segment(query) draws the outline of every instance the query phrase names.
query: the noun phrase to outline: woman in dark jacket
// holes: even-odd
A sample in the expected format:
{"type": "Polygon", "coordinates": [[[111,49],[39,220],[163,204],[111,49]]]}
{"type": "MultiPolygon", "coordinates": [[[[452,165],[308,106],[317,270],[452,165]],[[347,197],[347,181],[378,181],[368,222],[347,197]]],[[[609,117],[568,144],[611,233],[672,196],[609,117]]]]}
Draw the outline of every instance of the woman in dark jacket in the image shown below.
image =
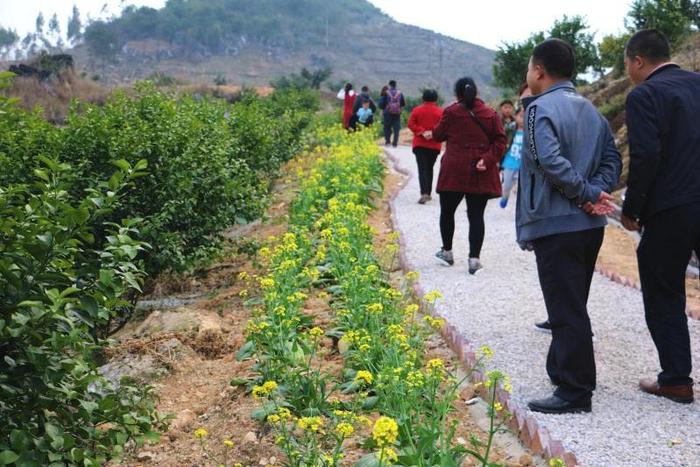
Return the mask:
{"type": "Polygon", "coordinates": [[[488,199],[501,197],[501,185],[499,175],[499,166],[506,147],[506,137],[501,121],[496,112],[477,97],[477,88],[473,78],[466,77],[458,80],[455,86],[455,94],[458,101],[445,109],[439,124],[433,131],[432,136],[435,141],[447,141],[446,150],[442,158],[436,191],[440,194],[441,213],[440,218],[440,227],[443,245],[436,257],[450,265],[454,264],[452,245],[455,227],[454,213],[464,197],[466,199],[469,228],[469,274],[475,274],[482,266],[479,259],[485,233],[484,213],[488,199]]]}

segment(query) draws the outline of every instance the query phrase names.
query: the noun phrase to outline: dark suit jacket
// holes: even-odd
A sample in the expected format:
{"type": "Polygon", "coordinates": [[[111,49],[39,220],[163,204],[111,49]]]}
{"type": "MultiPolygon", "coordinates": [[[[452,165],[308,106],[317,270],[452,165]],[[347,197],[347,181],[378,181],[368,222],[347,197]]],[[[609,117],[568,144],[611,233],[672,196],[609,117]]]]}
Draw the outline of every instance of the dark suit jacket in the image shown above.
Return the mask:
{"type": "Polygon", "coordinates": [[[674,64],[668,64],[653,72],[645,81],[629,93],[626,103],[626,114],[630,152],[630,168],[627,191],[623,211],[626,216],[643,221],[661,211],[691,203],[700,203],[700,74],[684,70],[674,64]]]}

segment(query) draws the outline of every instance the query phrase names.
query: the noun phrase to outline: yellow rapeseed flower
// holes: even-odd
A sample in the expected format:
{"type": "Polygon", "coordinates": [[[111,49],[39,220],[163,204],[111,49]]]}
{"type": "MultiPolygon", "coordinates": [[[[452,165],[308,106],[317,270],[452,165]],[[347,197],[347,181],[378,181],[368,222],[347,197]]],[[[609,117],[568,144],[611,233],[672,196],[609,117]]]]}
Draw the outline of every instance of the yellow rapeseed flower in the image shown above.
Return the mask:
{"type": "Polygon", "coordinates": [[[223,445],[228,448],[232,448],[234,445],[233,441],[229,440],[224,440],[223,445]]]}
{"type": "Polygon", "coordinates": [[[315,432],[320,432],[324,424],[323,420],[318,416],[314,416],[312,417],[303,417],[298,420],[297,425],[300,429],[307,431],[315,432]]]}
{"type": "Polygon", "coordinates": [[[371,385],[373,381],[373,376],[369,371],[363,370],[359,370],[361,371],[358,371],[354,379],[355,382],[359,382],[363,381],[366,385],[371,385]]]}
{"type": "Polygon", "coordinates": [[[391,448],[385,448],[383,452],[384,452],[384,458],[383,460],[390,462],[397,462],[398,460],[398,456],[396,452],[391,448]]]}
{"type": "Polygon", "coordinates": [[[479,354],[485,358],[490,359],[492,358],[494,354],[492,349],[486,345],[482,345],[479,350],[479,354]]]}
{"type": "Polygon", "coordinates": [[[372,435],[375,442],[380,448],[395,443],[398,437],[398,426],[395,420],[385,416],[381,416],[375,423],[372,431],[372,435]]]}
{"type": "Polygon", "coordinates": [[[442,294],[438,291],[434,290],[434,291],[429,292],[423,297],[425,301],[429,303],[433,303],[438,299],[444,298],[442,294]]]}
{"type": "Polygon", "coordinates": [[[347,438],[352,435],[354,431],[354,427],[350,423],[344,422],[340,422],[336,427],[335,432],[340,436],[343,438],[347,438]]]}
{"type": "Polygon", "coordinates": [[[194,434],[195,438],[200,439],[201,439],[207,436],[208,434],[207,430],[203,428],[199,428],[195,430],[194,434]]]}

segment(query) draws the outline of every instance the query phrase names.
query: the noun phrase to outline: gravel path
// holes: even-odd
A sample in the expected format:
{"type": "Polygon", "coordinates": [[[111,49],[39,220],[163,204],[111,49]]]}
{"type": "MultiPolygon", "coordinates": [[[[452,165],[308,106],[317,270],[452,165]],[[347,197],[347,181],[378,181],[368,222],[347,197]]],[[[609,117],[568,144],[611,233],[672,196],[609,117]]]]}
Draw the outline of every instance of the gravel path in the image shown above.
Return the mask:
{"type": "MultiPolygon", "coordinates": [[[[438,304],[438,312],[476,346],[487,344],[495,351],[493,366],[511,374],[514,400],[522,407],[532,398],[548,395],[552,392],[545,370],[545,359],[550,337],[533,329],[533,323],[547,317],[537,278],[534,254],[520,251],[515,242],[514,197],[506,210],[500,209],[496,200],[490,201],[486,213],[486,238],[481,258],[485,268],[474,277],[467,274],[467,224],[464,203],[458,211],[454,248],[456,264],[452,268],[443,266],[433,256],[441,245],[438,222],[439,206],[436,195],[428,205],[418,205],[419,190],[414,156],[408,146],[388,150],[396,161],[397,168],[413,174],[393,202],[398,226],[404,240],[409,267],[421,273],[420,284],[425,291],[438,290],[446,297],[438,304]]],[[[558,416],[535,414],[537,421],[576,455],[579,462],[586,466],[700,466],[700,401],[687,406],[640,393],[635,387],[641,377],[653,377],[658,370],[657,355],[644,321],[641,293],[595,275],[588,306],[597,340],[595,344],[599,386],[594,394],[592,414],[558,416]]],[[[690,320],[694,362],[700,366],[700,321],[690,320]]],[[[700,372],[695,370],[692,377],[700,381],[700,372]]]]}

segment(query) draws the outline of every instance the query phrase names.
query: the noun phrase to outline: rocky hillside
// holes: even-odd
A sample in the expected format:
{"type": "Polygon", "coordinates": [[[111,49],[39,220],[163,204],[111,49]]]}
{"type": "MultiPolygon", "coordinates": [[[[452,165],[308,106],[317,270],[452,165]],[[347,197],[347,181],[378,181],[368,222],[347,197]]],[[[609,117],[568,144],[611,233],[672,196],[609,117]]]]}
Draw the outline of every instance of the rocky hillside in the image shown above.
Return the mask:
{"type": "Polygon", "coordinates": [[[85,44],[73,51],[79,66],[96,70],[113,83],[145,78],[156,71],[191,80],[211,82],[217,76],[224,76],[228,82],[247,85],[267,85],[271,79],[307,68],[332,67],[331,82],[351,81],[357,85],[367,84],[376,89],[393,77],[407,93],[414,94],[422,87],[433,86],[451,95],[451,85],[459,76],[472,75],[482,86],[482,93],[489,98],[497,94],[491,83],[494,51],[423,29],[398,23],[365,0],[339,0],[331,2],[316,0],[190,0],[186,1],[169,1],[162,10],[128,7],[122,16],[106,23],[94,23],[85,34],[85,44]]]}
{"type": "MultiPolygon", "coordinates": [[[[632,83],[625,76],[617,78],[610,75],[587,87],[583,92],[599,109],[609,120],[623,155],[624,165],[621,184],[625,186],[628,172],[629,156],[629,150],[627,142],[627,129],[625,125],[625,100],[628,93],[632,88],[632,83]]],[[[700,32],[689,38],[677,51],[673,57],[673,61],[686,69],[700,72],[700,32]]]]}

